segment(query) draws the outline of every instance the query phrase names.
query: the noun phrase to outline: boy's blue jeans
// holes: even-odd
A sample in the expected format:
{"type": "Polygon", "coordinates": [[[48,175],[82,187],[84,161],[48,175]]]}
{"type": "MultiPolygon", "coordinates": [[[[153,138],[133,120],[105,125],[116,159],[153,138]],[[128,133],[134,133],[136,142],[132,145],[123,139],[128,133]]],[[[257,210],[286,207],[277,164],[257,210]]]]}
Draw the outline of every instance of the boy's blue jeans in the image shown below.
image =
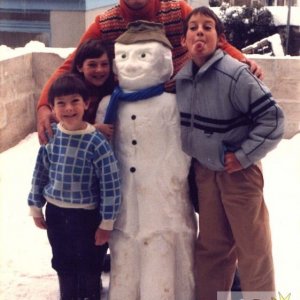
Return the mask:
{"type": "Polygon", "coordinates": [[[52,249],[52,267],[56,270],[58,274],[77,274],[84,273],[101,275],[104,256],[107,250],[107,245],[101,246],[95,246],[95,233],[100,221],[99,213],[97,209],[93,210],[62,208],[47,203],[46,210],[47,235],[52,249]]]}

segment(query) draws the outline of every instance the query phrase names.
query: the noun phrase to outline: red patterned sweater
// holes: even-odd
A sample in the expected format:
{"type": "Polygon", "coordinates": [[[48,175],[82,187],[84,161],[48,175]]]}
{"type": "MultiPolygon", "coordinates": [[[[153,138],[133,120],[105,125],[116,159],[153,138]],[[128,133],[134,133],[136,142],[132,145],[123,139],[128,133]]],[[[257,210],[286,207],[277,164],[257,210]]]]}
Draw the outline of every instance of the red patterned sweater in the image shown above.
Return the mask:
{"type": "MultiPolygon", "coordinates": [[[[112,51],[115,39],[121,35],[126,29],[128,23],[132,21],[141,19],[163,23],[168,37],[173,47],[174,76],[177,73],[187,59],[187,53],[186,49],[182,47],[180,42],[183,28],[183,21],[192,9],[185,1],[181,0],[177,1],[169,0],[155,0],[149,1],[143,9],[136,11],[128,8],[124,1],[125,0],[120,0],[120,4],[106,11],[102,14],[96,17],[95,20],[81,38],[80,43],[91,38],[101,39],[107,43],[112,51]]],[[[50,86],[57,77],[64,72],[70,71],[75,52],[74,51],[56,71],[55,71],[47,82],[43,89],[38,103],[38,107],[45,105],[47,105],[47,97],[50,86]]],[[[245,58],[241,52],[232,46],[225,40],[222,41],[222,49],[235,58],[241,60],[245,58]]]]}

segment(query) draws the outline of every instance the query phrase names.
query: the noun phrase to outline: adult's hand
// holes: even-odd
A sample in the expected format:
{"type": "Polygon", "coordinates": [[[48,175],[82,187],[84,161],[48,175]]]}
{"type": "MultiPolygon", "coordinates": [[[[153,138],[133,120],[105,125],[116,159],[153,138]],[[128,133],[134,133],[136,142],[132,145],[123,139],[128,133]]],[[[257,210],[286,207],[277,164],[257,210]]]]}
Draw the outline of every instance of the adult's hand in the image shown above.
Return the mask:
{"type": "Polygon", "coordinates": [[[40,144],[46,144],[48,141],[48,137],[52,137],[53,136],[53,132],[51,126],[51,122],[53,121],[57,122],[57,121],[54,115],[51,110],[49,106],[44,105],[39,108],[37,112],[37,126],[38,136],[40,144]]]}
{"type": "Polygon", "coordinates": [[[243,62],[247,64],[249,67],[252,73],[257,76],[260,80],[263,80],[263,71],[261,67],[254,61],[246,58],[243,62]]]}

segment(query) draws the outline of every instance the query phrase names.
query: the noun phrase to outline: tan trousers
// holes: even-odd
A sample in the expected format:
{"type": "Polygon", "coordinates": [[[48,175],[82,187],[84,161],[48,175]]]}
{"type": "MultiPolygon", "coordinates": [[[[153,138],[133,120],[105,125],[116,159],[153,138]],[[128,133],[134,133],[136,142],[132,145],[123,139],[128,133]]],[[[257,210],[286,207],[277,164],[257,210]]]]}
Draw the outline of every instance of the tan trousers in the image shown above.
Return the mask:
{"type": "Polygon", "coordinates": [[[195,257],[195,267],[197,300],[217,300],[217,291],[230,291],[237,262],[240,274],[242,291],[275,291],[271,237],[268,212],[263,197],[263,178],[260,165],[253,165],[246,169],[230,174],[223,172],[212,171],[195,162],[195,171],[198,190],[199,208],[199,223],[200,233],[197,239],[195,257]]]}

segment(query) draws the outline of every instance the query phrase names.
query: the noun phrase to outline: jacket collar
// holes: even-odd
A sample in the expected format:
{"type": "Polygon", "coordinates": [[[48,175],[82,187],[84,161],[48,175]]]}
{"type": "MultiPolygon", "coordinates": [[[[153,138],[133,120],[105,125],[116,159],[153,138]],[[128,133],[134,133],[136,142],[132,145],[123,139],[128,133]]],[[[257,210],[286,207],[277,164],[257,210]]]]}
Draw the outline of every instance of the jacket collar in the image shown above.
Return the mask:
{"type": "MultiPolygon", "coordinates": [[[[221,49],[217,49],[213,55],[205,64],[200,67],[195,76],[195,78],[199,78],[213,65],[223,57],[224,57],[225,54],[224,53],[221,49]]],[[[178,73],[175,77],[176,80],[181,79],[193,79],[193,61],[191,60],[189,60],[178,73]]]]}
{"type": "Polygon", "coordinates": [[[148,2],[143,9],[137,10],[130,9],[125,3],[124,0],[120,0],[120,5],[121,13],[124,19],[129,22],[137,20],[144,20],[153,21],[160,7],[160,0],[154,0],[148,1],[148,2]]]}

